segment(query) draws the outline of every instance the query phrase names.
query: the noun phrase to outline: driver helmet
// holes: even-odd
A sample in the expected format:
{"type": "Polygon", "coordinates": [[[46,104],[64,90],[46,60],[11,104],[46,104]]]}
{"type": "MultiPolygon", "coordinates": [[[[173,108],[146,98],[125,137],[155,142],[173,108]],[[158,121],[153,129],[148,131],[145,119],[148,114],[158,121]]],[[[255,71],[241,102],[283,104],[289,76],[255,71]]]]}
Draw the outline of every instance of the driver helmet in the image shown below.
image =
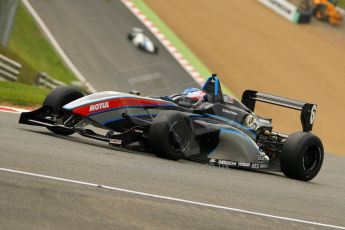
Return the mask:
{"type": "Polygon", "coordinates": [[[188,88],[184,90],[181,96],[180,104],[184,106],[194,107],[199,105],[206,100],[206,92],[197,88],[188,88]]]}

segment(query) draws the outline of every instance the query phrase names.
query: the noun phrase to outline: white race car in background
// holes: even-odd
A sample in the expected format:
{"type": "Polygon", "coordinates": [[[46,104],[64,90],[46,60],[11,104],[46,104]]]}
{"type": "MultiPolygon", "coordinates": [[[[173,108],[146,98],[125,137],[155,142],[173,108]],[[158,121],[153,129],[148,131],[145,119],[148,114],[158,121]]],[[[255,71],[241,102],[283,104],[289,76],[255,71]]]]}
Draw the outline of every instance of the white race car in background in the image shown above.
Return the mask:
{"type": "Polygon", "coordinates": [[[128,40],[129,40],[137,47],[142,50],[147,51],[145,52],[156,53],[154,54],[158,53],[158,47],[154,45],[150,38],[148,37],[144,34],[142,29],[138,28],[133,28],[132,32],[128,34],[128,40]]]}

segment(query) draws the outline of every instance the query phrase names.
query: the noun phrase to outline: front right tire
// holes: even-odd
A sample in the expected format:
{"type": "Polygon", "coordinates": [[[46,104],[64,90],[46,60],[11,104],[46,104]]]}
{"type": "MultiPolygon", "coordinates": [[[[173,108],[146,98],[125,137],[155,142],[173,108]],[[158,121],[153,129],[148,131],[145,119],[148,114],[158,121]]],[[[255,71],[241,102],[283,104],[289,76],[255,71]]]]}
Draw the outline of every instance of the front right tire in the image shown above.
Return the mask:
{"type": "Polygon", "coordinates": [[[153,153],[158,156],[164,158],[173,160],[177,160],[181,159],[185,157],[185,153],[191,148],[194,140],[194,136],[188,123],[188,118],[185,114],[175,111],[163,111],[158,114],[154,120],[150,127],[149,134],[149,146],[153,153]]]}

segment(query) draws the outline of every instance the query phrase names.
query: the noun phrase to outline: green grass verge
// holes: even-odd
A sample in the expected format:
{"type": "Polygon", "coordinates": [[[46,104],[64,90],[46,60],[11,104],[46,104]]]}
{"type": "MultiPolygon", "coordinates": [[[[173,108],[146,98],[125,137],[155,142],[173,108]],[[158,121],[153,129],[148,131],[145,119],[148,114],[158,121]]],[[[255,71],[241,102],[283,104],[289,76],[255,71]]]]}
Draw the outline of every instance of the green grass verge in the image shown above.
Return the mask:
{"type": "Polygon", "coordinates": [[[338,2],[338,6],[345,9],[345,0],[339,0],[338,2]]]}
{"type": "MultiPolygon", "coordinates": [[[[21,58],[25,60],[32,68],[38,71],[43,71],[47,73],[54,78],[64,82],[69,83],[76,78],[73,75],[64,65],[60,58],[50,44],[42,34],[34,20],[24,6],[21,4],[19,5],[9,45],[9,49],[15,53],[21,58]]],[[[28,79],[28,81],[32,79],[28,79]]]]}
{"type": "MultiPolygon", "coordinates": [[[[195,69],[203,76],[205,80],[211,75],[211,72],[202,62],[184,43],[159,17],[144,1],[140,0],[132,0],[133,4],[151,21],[152,21],[157,28],[161,31],[174,46],[195,69]]],[[[230,90],[223,86],[223,91],[228,94],[233,94],[230,90]]]]}
{"type": "Polygon", "coordinates": [[[4,82],[0,81],[0,104],[3,102],[8,103],[19,106],[30,106],[41,105],[44,100],[46,96],[50,91],[51,90],[45,88],[41,88],[29,85],[16,82],[4,82]]]}

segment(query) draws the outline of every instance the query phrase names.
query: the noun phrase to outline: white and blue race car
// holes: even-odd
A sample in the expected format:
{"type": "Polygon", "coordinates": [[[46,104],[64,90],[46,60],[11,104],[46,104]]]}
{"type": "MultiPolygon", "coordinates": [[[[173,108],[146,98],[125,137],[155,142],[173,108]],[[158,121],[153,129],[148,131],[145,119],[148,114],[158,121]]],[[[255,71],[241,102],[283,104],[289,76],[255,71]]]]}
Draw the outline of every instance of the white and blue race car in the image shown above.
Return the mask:
{"type": "Polygon", "coordinates": [[[154,45],[154,44],[149,37],[145,35],[142,29],[138,28],[133,28],[132,32],[128,34],[128,40],[130,40],[138,49],[151,53],[157,54],[158,52],[158,47],[154,45]]]}
{"type": "Polygon", "coordinates": [[[227,95],[223,95],[218,77],[212,74],[201,89],[195,88],[188,88],[181,94],[141,97],[139,92],[135,91],[128,93],[109,91],[101,92],[85,96],[75,89],[67,86],[58,87],[47,96],[42,107],[34,111],[21,114],[19,123],[47,127],[50,131],[62,135],[70,135],[75,133],[109,143],[114,146],[126,148],[138,147],[140,150],[152,152],[158,156],[174,160],[186,159],[223,167],[232,167],[256,170],[282,171],[287,177],[307,181],[315,177],[321,168],[324,156],[323,146],[321,140],[311,132],[316,111],[316,105],[250,90],[246,90],[243,94],[241,102],[227,95]],[[302,111],[300,117],[303,130],[288,135],[274,131],[271,119],[261,117],[253,112],[257,101],[258,101],[302,111]],[[106,135],[99,134],[92,127],[102,128],[107,131],[106,135]]]}

